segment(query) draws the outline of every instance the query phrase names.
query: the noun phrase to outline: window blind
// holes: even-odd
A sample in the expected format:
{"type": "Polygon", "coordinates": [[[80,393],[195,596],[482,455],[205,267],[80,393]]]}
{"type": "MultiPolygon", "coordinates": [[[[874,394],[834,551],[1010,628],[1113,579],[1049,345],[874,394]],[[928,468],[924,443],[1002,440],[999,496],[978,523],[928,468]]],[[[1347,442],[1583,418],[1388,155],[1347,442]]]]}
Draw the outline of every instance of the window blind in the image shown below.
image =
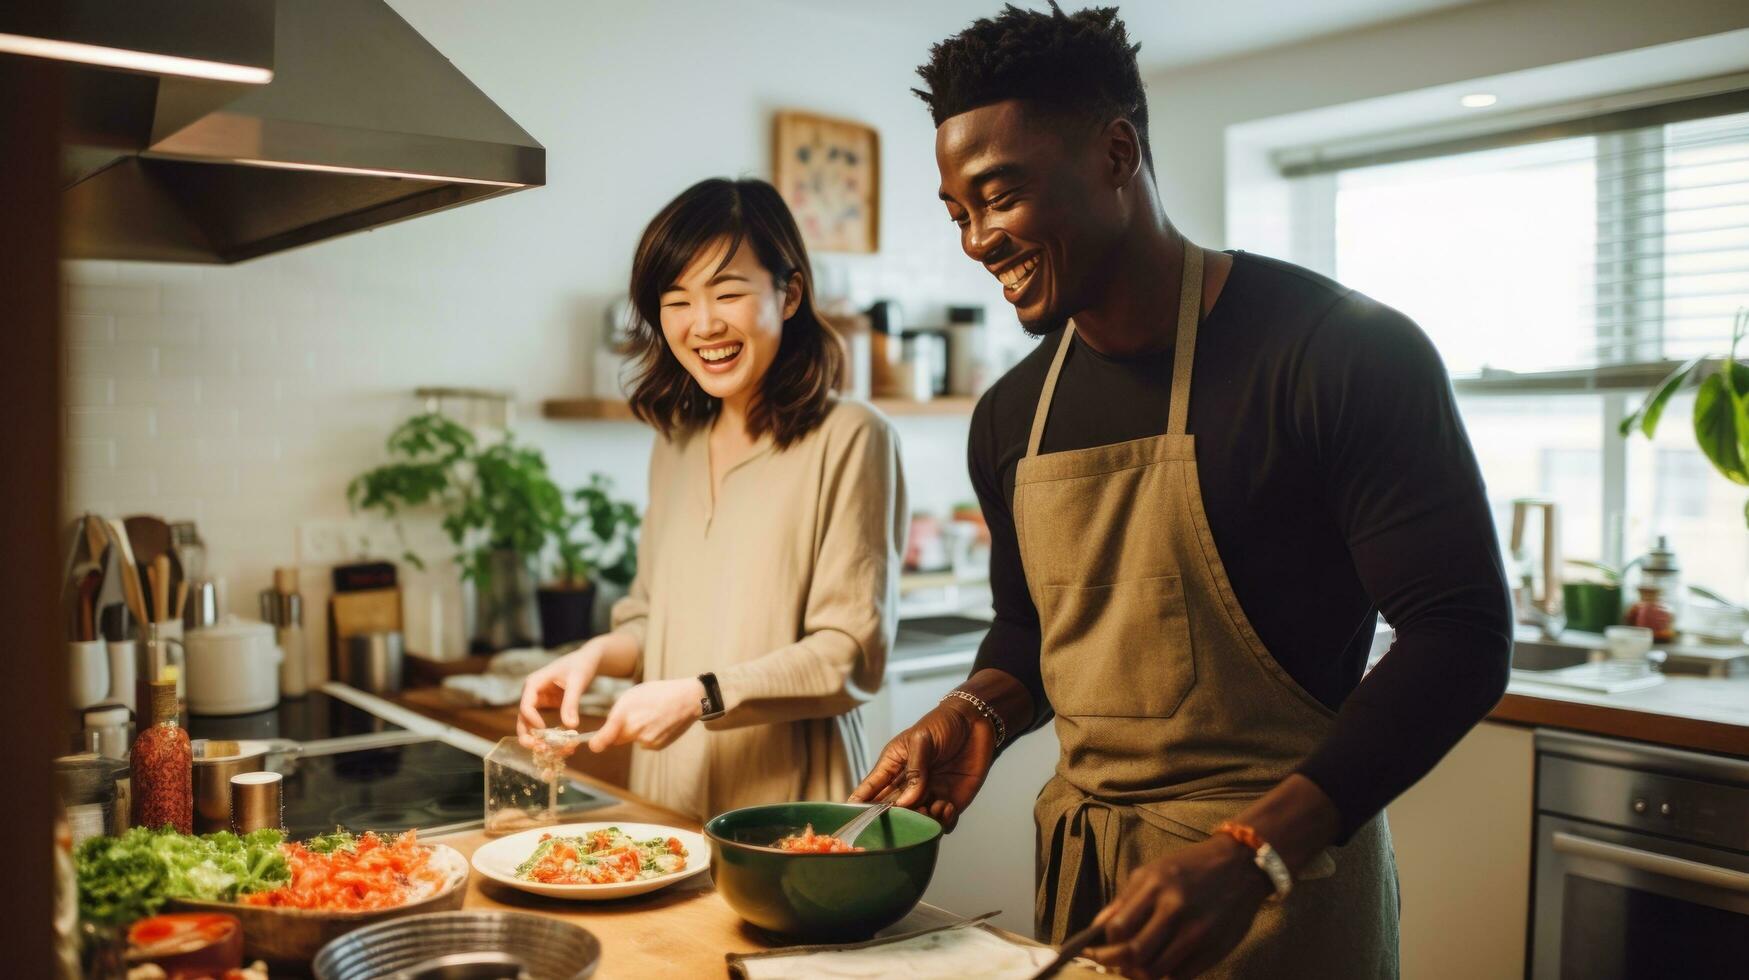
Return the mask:
{"type": "Polygon", "coordinates": [[[1749,89],[1507,133],[1281,165],[1299,200],[1330,201],[1330,250],[1337,279],[1405,312],[1427,330],[1464,388],[1514,390],[1592,390],[1645,387],[1682,359],[1726,351],[1734,313],[1749,304],[1749,89]]]}

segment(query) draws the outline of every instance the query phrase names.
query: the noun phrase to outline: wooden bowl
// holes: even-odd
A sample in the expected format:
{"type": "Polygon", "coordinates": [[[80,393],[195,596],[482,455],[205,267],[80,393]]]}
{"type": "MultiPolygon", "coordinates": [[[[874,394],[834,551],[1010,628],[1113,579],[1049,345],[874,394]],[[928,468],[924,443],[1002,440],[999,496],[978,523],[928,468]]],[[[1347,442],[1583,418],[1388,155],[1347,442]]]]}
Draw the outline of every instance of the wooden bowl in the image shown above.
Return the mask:
{"type": "Polygon", "coordinates": [[[466,895],[470,863],[461,853],[446,845],[430,844],[433,865],[444,869],[449,877],[445,886],[433,895],[411,903],[385,909],[362,911],[322,911],[258,906],[226,902],[212,902],[172,899],[168,904],[174,910],[222,912],[236,917],[242,924],[245,961],[262,958],[272,967],[295,965],[304,970],[320,950],[333,939],[365,926],[395,918],[431,912],[460,910],[466,895]]]}

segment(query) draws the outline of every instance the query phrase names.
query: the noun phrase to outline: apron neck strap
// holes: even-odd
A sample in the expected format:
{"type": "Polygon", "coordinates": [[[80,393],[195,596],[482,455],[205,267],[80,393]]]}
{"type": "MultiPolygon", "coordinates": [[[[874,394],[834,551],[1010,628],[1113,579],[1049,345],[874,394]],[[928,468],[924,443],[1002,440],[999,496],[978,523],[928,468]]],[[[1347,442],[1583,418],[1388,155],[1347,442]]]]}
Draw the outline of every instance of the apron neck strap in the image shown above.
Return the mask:
{"type": "Polygon", "coordinates": [[[1075,328],[1072,320],[1062,332],[1061,339],[1045,379],[1042,391],[1037,404],[1029,438],[1027,457],[1033,457],[1038,455],[1047,418],[1061,368],[1070,347],[1075,328]]]}
{"type": "Polygon", "coordinates": [[[1171,385],[1167,434],[1173,436],[1186,435],[1193,362],[1197,332],[1201,313],[1203,256],[1201,248],[1186,240],[1182,275],[1173,376],[1171,385]]]}
{"type": "MultiPolygon", "coordinates": [[[[1184,435],[1187,430],[1189,398],[1196,337],[1201,312],[1203,256],[1202,249],[1186,240],[1177,326],[1173,376],[1170,397],[1167,435],[1184,435]]],[[[1062,365],[1070,348],[1075,329],[1072,320],[1063,331],[1059,345],[1047,374],[1035,411],[1026,456],[1030,458],[1038,455],[1047,419],[1062,365]]]]}

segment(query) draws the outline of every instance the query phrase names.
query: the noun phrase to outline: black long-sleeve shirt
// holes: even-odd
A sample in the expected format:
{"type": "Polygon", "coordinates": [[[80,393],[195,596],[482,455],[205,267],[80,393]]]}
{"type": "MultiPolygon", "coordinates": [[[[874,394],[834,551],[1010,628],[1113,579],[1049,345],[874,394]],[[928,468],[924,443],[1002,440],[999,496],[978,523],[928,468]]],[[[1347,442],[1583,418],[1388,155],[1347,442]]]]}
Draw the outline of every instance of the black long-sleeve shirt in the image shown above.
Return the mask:
{"type": "MultiPolygon", "coordinates": [[[[1483,483],[1442,363],[1427,337],[1405,316],[1319,275],[1284,262],[1239,252],[1224,288],[1199,330],[1188,426],[1196,440],[1201,492],[1215,542],[1241,606],[1269,651],[1297,683],[1338,714],[1329,738],[1298,770],[1330,795],[1343,817],[1342,840],[1425,774],[1500,699],[1508,674],[1512,630],[1509,594],[1483,483]],[[1379,614],[1397,630],[1391,652],[1362,680],[1379,614]]],[[[1053,334],[985,394],[973,414],[969,453],[970,473],[991,531],[995,620],[973,667],[1007,671],[1028,686],[1038,707],[1033,728],[1051,717],[1039,666],[1040,628],[1019,555],[1011,507],[1016,464],[1024,456],[1034,410],[1060,336],[1053,334]]],[[[1063,366],[1040,452],[1076,450],[1165,433],[1173,358],[1171,351],[1123,359],[1104,356],[1076,340],[1063,366]]]]}

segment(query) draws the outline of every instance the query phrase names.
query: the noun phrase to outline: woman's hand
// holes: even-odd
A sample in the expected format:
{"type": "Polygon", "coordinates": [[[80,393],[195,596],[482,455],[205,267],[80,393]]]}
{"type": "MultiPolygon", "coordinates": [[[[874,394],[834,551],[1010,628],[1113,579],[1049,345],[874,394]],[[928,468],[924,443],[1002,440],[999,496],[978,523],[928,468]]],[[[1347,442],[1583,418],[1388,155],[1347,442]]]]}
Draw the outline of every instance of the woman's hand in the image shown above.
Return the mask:
{"type": "Polygon", "coordinates": [[[995,743],[994,728],[963,700],[950,697],[922,717],[917,723],[888,742],[874,768],[850,796],[851,803],[879,800],[895,782],[904,787],[894,804],[926,813],[951,831],[986,779],[994,758],[995,743]]]}
{"type": "Polygon", "coordinates": [[[1129,876],[1117,898],[1094,919],[1106,925],[1104,944],[1087,950],[1086,956],[1130,978],[1170,977],[1176,980],[1197,976],[1222,960],[1242,940],[1271,889],[1268,878],[1254,865],[1249,849],[1222,833],[1142,866],[1129,876]]]}
{"type": "Polygon", "coordinates": [[[590,749],[598,753],[616,745],[633,742],[646,749],[661,749],[675,741],[702,715],[702,702],[706,695],[705,687],[696,677],[646,682],[632,687],[615,703],[605,724],[587,742],[590,749]]]}
{"type": "Polygon", "coordinates": [[[590,640],[577,649],[532,673],[525,679],[517,724],[519,739],[524,745],[533,746],[532,730],[547,727],[539,709],[559,708],[561,726],[574,730],[580,726],[578,703],[580,696],[589,686],[600,668],[602,643],[597,640],[590,640]]]}

